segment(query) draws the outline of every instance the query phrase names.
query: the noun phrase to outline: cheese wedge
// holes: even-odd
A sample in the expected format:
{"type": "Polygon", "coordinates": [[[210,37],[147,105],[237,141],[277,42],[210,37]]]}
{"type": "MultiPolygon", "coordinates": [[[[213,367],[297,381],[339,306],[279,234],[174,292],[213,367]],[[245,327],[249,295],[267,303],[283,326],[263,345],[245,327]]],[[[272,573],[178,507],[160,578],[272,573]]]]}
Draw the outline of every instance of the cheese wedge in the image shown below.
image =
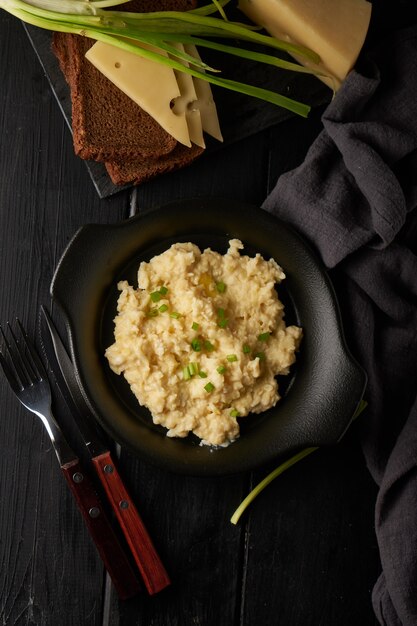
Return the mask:
{"type": "MultiPolygon", "coordinates": [[[[189,135],[191,142],[205,149],[205,144],[203,136],[203,130],[200,112],[196,104],[197,100],[197,96],[194,84],[194,80],[192,76],[180,71],[174,70],[180,92],[180,96],[174,99],[172,109],[173,113],[180,116],[185,116],[187,123],[189,135]]],[[[172,46],[178,50],[184,52],[184,45],[173,41],[172,46]]],[[[189,68],[189,63],[184,60],[177,59],[185,66],[189,68]]]]}
{"type": "MultiPolygon", "coordinates": [[[[221,142],[223,141],[216,105],[212,93],[210,83],[202,79],[193,77],[194,87],[197,97],[195,104],[200,112],[203,130],[211,136],[221,142]]],[[[200,60],[199,54],[195,45],[191,44],[184,44],[184,48],[186,52],[195,58],[200,60]]]]}
{"type": "MultiPolygon", "coordinates": [[[[171,103],[182,95],[173,69],[151,60],[143,58],[135,54],[102,42],[96,42],[88,51],[85,56],[96,68],[159,123],[162,128],[171,135],[180,143],[191,148],[191,141],[185,112],[178,114],[171,108],[171,103]]],[[[158,53],[166,54],[158,49],[158,53]]],[[[148,49],[157,50],[148,46],[148,49]]]]}
{"type": "Polygon", "coordinates": [[[331,78],[318,76],[331,87],[336,90],[354,65],[363,45],[369,25],[372,6],[367,0],[239,0],[239,8],[254,22],[262,26],[273,36],[305,46],[316,52],[321,58],[320,66],[314,65],[303,57],[294,55],[297,60],[306,66],[325,71],[331,78]]]}

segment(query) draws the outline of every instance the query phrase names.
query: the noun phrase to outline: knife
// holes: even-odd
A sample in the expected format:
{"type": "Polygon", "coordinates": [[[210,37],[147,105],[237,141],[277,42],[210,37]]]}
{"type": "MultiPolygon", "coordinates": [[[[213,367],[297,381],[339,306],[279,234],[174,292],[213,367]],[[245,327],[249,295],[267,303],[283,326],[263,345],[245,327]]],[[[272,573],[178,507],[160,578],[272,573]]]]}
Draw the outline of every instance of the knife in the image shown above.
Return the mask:
{"type": "Polygon", "coordinates": [[[91,456],[92,463],[127,541],[148,593],[153,596],[170,584],[170,579],[130,495],[123,482],[102,434],[94,423],[94,418],[82,393],[77,381],[73,363],[52,320],[46,308],[42,305],[41,310],[45,324],[42,330],[42,338],[49,363],[56,377],[57,383],[74,417],[83,440],[91,456]]]}

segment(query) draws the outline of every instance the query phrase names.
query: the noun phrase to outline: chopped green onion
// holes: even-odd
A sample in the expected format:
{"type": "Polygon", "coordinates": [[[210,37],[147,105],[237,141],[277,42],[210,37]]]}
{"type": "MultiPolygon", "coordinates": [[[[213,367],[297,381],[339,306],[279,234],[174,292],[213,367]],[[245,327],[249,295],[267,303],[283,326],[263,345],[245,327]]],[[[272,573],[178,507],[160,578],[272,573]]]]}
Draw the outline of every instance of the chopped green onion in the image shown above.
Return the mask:
{"type": "Polygon", "coordinates": [[[159,290],[159,293],[162,295],[166,295],[168,292],[168,288],[166,286],[162,286],[159,290]]]}
{"type": "Polygon", "coordinates": [[[202,378],[207,378],[207,373],[205,371],[201,370],[198,373],[199,377],[202,378]]]}
{"type": "Polygon", "coordinates": [[[155,291],[150,294],[151,301],[155,303],[159,301],[160,300],[162,296],[160,292],[159,291],[155,291]]]}
{"type": "Polygon", "coordinates": [[[191,375],[189,371],[188,366],[185,366],[182,371],[183,371],[183,379],[185,380],[189,380],[191,377],[191,375]]]}
{"type": "Polygon", "coordinates": [[[236,409],[232,409],[230,412],[230,416],[233,417],[239,417],[239,413],[236,409]]]}
{"type": "Polygon", "coordinates": [[[211,382],[208,382],[204,387],[205,391],[209,393],[213,391],[215,387],[214,386],[211,382]]]}
{"type": "Polygon", "coordinates": [[[181,316],[181,314],[175,311],[174,311],[170,313],[170,317],[174,318],[175,319],[179,319],[181,316]]]}
{"type": "Polygon", "coordinates": [[[193,362],[190,362],[187,367],[190,374],[192,376],[198,373],[198,367],[197,363],[193,362]]]}
{"type": "Polygon", "coordinates": [[[225,317],[225,310],[222,308],[218,308],[217,311],[218,317],[222,319],[223,318],[225,317]]]}
{"type": "Polygon", "coordinates": [[[258,340],[264,342],[268,340],[270,336],[270,332],[266,332],[258,335],[258,340]]]}
{"type": "Polygon", "coordinates": [[[251,351],[251,349],[249,345],[248,344],[244,344],[242,348],[244,354],[249,354],[251,351]]]}
{"type": "Polygon", "coordinates": [[[221,281],[216,283],[216,288],[219,293],[224,293],[226,290],[226,286],[224,282],[221,281]]]}
{"type": "Polygon", "coordinates": [[[194,338],[191,342],[191,346],[193,350],[197,352],[201,351],[201,342],[198,338],[194,338]]]}
{"type": "Polygon", "coordinates": [[[220,374],[224,374],[226,370],[226,367],[224,365],[220,365],[222,366],[217,367],[217,372],[220,374]]]}
{"type": "Polygon", "coordinates": [[[147,317],[154,317],[158,315],[158,310],[155,306],[147,311],[147,317]]]}
{"type": "Polygon", "coordinates": [[[254,358],[259,358],[259,360],[265,360],[265,353],[262,351],[260,352],[255,353],[254,358]]]}
{"type": "Polygon", "coordinates": [[[210,341],[206,340],[205,342],[204,340],[204,347],[206,351],[210,352],[214,350],[214,346],[210,341]]]}
{"type": "Polygon", "coordinates": [[[199,330],[200,327],[198,323],[194,322],[193,323],[191,328],[196,331],[199,330]]]}
{"type": "Polygon", "coordinates": [[[217,323],[220,328],[226,328],[229,322],[229,320],[225,318],[219,318],[218,322],[217,323]]]}
{"type": "Polygon", "coordinates": [[[167,311],[168,310],[168,306],[166,304],[162,304],[159,308],[158,310],[162,313],[167,311]]]}
{"type": "Polygon", "coordinates": [[[230,354],[226,356],[227,361],[232,362],[234,362],[238,360],[236,354],[230,354]]]}

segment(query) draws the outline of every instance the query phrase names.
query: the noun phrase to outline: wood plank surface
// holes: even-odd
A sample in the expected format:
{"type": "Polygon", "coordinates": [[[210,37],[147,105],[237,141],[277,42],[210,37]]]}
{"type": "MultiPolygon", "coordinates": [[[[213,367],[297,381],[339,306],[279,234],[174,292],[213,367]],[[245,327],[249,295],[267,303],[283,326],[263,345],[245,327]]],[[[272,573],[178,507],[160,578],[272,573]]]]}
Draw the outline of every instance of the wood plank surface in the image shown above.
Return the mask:
{"type": "MultiPolygon", "coordinates": [[[[4,625],[87,626],[106,624],[112,626],[312,626],[375,625],[370,593],[380,567],[373,527],[373,510],[376,493],[360,451],[356,426],[336,449],[317,452],[272,484],[258,499],[236,527],[228,519],[243,497],[272,467],[267,467],[252,474],[231,476],[216,480],[171,475],[122,450],[120,470],[173,580],[172,587],[151,599],[144,594],[126,602],[120,602],[106,586],[106,576],[58,468],[55,456],[40,423],[19,405],[0,375],[0,623],[4,625]]],[[[196,196],[226,196],[260,204],[277,175],[299,163],[320,126],[318,113],[307,128],[301,120],[293,120],[205,157],[189,168],[153,181],[132,192],[124,192],[106,200],[99,200],[83,163],[73,155],[71,137],[38,62],[19,22],[1,11],[0,15],[0,323],[18,313],[31,335],[37,331],[39,304],[51,306],[49,286],[54,268],[67,243],[80,225],[89,222],[113,223],[128,216],[132,205],[140,212],[153,210],[171,200],[196,196]]],[[[67,422],[67,411],[60,406],[60,416],[67,422]]]]}

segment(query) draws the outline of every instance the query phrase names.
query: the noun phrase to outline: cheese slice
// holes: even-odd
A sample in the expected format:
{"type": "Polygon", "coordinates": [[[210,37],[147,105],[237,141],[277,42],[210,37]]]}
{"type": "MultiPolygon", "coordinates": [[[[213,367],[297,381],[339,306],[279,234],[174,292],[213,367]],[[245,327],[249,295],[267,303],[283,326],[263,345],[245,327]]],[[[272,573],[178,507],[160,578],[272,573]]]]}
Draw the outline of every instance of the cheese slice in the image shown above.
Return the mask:
{"type": "MultiPolygon", "coordinates": [[[[200,112],[203,130],[211,136],[219,141],[223,141],[221,130],[216,107],[211,88],[210,83],[202,79],[194,77],[193,81],[197,99],[195,105],[200,112]]],[[[184,44],[184,48],[186,52],[195,58],[200,60],[200,57],[196,47],[194,44],[184,44]]]]}
{"type": "MultiPolygon", "coordinates": [[[[205,144],[203,136],[203,130],[200,112],[196,104],[197,100],[197,96],[194,84],[194,80],[192,76],[186,73],[180,71],[174,70],[180,92],[180,96],[174,99],[172,109],[173,113],[179,116],[185,116],[188,127],[189,136],[192,143],[196,144],[200,147],[205,148],[205,144]]],[[[172,42],[172,46],[184,53],[184,47],[182,43],[172,42]]],[[[190,63],[181,59],[176,59],[188,68],[190,63]]]]}
{"type": "Polygon", "coordinates": [[[310,48],[322,58],[319,66],[313,64],[303,57],[294,55],[296,59],[306,66],[324,70],[331,78],[319,77],[332,87],[337,89],[355,63],[364,42],[369,25],[372,6],[367,0],[239,0],[239,8],[254,22],[262,26],[272,35],[310,48]]]}
{"type": "MultiPolygon", "coordinates": [[[[191,147],[190,133],[185,113],[177,114],[170,104],[182,95],[173,69],[119,48],[102,42],[96,42],[87,52],[85,56],[94,66],[122,91],[158,122],[162,128],[182,144],[191,147]]],[[[142,44],[143,48],[154,50],[161,54],[165,54],[164,51],[142,44]]]]}

